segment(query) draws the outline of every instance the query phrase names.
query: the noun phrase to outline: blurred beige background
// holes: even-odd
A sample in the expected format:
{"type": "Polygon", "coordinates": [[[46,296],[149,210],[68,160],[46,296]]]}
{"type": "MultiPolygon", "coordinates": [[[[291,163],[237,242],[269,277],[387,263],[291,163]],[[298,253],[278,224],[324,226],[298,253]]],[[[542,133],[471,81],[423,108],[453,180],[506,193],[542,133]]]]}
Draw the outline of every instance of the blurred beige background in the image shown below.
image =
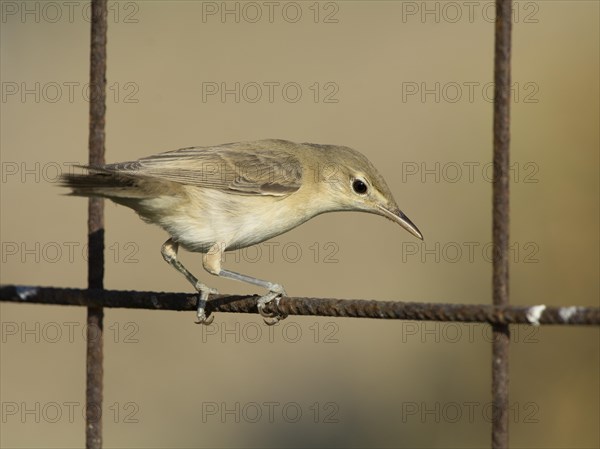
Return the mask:
{"type": "MultiPolygon", "coordinates": [[[[124,161],[179,147],[268,138],[348,145],[364,152],[385,176],[401,207],[426,235],[424,245],[381,217],[355,213],[323,215],[261,247],[226,256],[228,268],[282,283],[290,295],[437,302],[490,303],[491,265],[487,256],[491,234],[491,187],[488,168],[491,159],[493,31],[491,2],[256,2],[149,1],[110,3],[108,56],[107,161],[124,161]]],[[[273,329],[265,327],[259,317],[218,313],[211,328],[195,326],[193,313],[106,310],[104,436],[105,447],[259,447],[286,446],[487,447],[490,440],[490,336],[487,326],[304,317],[291,317],[273,329]]],[[[518,305],[598,305],[599,5],[596,1],[516,2],[514,25],[511,218],[511,302],[518,305]]],[[[66,197],[52,182],[70,164],[87,160],[89,22],[85,2],[1,2],[1,197],[2,284],[85,287],[86,200],[66,197]]],[[[1,447],[81,447],[84,441],[84,308],[1,304],[1,447]]],[[[510,361],[511,443],[513,447],[599,447],[599,328],[514,327],[510,361]]],[[[159,250],[166,237],[162,230],[142,223],[131,210],[106,203],[106,288],[190,292],[189,284],[163,262],[159,250]]],[[[213,278],[203,272],[199,255],[183,253],[182,259],[208,283],[225,292],[253,292],[247,285],[213,278]]]]}

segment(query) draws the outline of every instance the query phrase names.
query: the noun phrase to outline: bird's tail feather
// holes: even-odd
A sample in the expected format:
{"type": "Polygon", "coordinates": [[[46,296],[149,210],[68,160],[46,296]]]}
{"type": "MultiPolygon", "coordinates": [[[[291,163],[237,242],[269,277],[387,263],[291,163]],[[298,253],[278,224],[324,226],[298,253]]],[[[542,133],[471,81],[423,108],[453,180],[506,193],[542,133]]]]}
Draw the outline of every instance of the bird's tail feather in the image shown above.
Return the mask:
{"type": "Polygon", "coordinates": [[[102,197],[114,199],[121,198],[139,198],[145,196],[137,187],[137,180],[133,177],[113,173],[102,168],[90,167],[82,167],[89,171],[86,173],[67,173],[62,175],[60,181],[60,186],[72,189],[69,195],[91,197],[102,197]]]}

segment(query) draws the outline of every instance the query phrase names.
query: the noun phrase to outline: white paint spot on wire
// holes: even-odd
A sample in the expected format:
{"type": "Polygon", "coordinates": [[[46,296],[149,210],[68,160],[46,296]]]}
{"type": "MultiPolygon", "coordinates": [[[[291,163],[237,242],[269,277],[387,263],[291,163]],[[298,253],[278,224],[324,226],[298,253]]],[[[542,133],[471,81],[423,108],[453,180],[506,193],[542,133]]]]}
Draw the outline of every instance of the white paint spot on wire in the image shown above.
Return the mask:
{"type": "Polygon", "coordinates": [[[538,306],[533,306],[529,308],[526,314],[526,316],[531,325],[537,326],[540,325],[539,320],[543,312],[546,308],[546,306],[544,305],[536,305],[538,306]]]}

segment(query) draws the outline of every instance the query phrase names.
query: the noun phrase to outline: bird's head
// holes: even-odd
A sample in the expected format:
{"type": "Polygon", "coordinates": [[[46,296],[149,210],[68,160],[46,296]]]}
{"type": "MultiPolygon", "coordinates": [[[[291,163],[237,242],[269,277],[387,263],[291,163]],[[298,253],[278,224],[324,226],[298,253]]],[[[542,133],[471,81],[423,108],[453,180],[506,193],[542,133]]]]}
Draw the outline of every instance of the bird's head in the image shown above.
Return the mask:
{"type": "Polygon", "coordinates": [[[319,185],[319,189],[327,198],[328,206],[333,210],[362,211],[383,216],[398,224],[414,236],[422,240],[423,236],[414,223],[401,211],[384,179],[370,161],[362,154],[357,151],[347,147],[324,145],[315,145],[315,157],[311,159],[320,161],[310,170],[314,171],[319,185]]]}

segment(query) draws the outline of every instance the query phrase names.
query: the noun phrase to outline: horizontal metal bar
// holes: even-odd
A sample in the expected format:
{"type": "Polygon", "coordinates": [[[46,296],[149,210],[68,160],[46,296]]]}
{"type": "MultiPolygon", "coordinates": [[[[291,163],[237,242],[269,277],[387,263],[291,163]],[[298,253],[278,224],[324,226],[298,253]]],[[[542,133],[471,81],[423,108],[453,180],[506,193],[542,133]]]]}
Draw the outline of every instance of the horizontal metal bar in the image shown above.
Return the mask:
{"type": "MultiPolygon", "coordinates": [[[[494,324],[537,324],[574,325],[600,325],[600,308],[579,306],[549,307],[538,305],[526,307],[520,306],[506,306],[428,303],[321,298],[283,297],[278,305],[271,303],[264,308],[268,312],[278,312],[282,314],[387,319],[466,322],[478,322],[494,324]]],[[[196,310],[197,295],[182,293],[150,292],[82,289],[6,285],[0,287],[0,301],[28,303],[83,306],[184,311],[196,310]]],[[[257,313],[257,296],[214,295],[207,303],[207,312],[257,313]]]]}

